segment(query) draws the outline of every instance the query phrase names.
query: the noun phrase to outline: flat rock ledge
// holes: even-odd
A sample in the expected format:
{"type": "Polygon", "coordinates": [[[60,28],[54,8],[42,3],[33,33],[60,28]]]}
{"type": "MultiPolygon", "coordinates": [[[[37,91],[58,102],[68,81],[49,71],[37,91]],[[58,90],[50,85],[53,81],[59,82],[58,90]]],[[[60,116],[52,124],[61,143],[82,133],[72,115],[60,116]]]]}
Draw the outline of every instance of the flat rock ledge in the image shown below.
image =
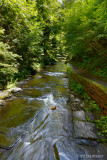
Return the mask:
{"type": "Polygon", "coordinates": [[[74,130],[75,134],[74,134],[76,138],[83,139],[97,140],[99,137],[97,134],[97,132],[95,124],[90,122],[85,122],[76,120],[75,122],[74,120],[74,130]]]}

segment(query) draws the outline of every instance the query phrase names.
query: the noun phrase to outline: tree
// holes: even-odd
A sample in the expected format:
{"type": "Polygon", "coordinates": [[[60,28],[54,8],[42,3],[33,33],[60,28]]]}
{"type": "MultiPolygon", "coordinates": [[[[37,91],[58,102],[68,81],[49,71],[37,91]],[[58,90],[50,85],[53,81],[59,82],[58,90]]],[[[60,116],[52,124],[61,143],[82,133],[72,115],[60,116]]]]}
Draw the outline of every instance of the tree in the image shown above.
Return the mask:
{"type": "Polygon", "coordinates": [[[107,52],[106,43],[106,34],[107,30],[106,19],[106,1],[104,0],[98,0],[100,1],[92,0],[83,0],[85,1],[79,0],[75,0],[75,2],[70,5],[69,6],[65,11],[65,22],[63,28],[65,34],[65,38],[66,42],[64,45],[66,46],[66,50],[68,53],[70,58],[72,58],[77,65],[86,68],[90,67],[91,72],[95,72],[101,75],[100,71],[101,67],[102,69],[107,70],[103,68],[105,68],[104,63],[106,63],[106,50],[107,52]],[[99,59],[100,61],[102,65],[99,64],[99,59]],[[90,63],[94,64],[90,66],[90,63]],[[95,63],[92,62],[93,60],[95,63]]]}
{"type": "Polygon", "coordinates": [[[44,0],[46,1],[42,0],[37,0],[38,19],[39,22],[41,23],[43,35],[42,36],[41,47],[43,48],[42,59],[43,62],[46,66],[46,64],[50,64],[56,61],[57,55],[57,49],[58,39],[57,37],[59,33],[60,26],[58,22],[58,20],[59,16],[60,16],[58,12],[59,10],[60,4],[57,0],[53,2],[52,0],[44,0]]]}

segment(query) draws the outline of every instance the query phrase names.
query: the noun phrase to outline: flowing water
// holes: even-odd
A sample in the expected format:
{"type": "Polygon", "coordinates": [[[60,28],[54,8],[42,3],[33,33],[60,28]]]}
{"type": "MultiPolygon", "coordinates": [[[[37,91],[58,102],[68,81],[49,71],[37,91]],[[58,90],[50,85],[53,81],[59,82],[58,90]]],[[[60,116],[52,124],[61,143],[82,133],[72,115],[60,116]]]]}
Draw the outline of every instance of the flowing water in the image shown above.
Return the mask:
{"type": "MultiPolygon", "coordinates": [[[[62,62],[60,62],[56,65],[48,68],[35,75],[33,78],[30,78],[25,81],[20,83],[19,85],[23,90],[21,93],[17,94],[14,100],[10,102],[8,102],[6,106],[0,109],[0,138],[1,142],[0,143],[1,147],[0,152],[0,160],[77,160],[82,159],[81,155],[104,155],[105,153],[104,149],[102,144],[98,144],[96,141],[92,141],[74,138],[74,132],[72,118],[72,113],[70,105],[68,103],[69,92],[68,83],[68,79],[66,76],[66,65],[62,62]],[[53,106],[57,106],[55,110],[51,110],[48,108],[53,106]]],[[[101,160],[101,156],[100,158],[97,159],[101,160]]],[[[88,159],[84,157],[83,159],[88,159]]]]}

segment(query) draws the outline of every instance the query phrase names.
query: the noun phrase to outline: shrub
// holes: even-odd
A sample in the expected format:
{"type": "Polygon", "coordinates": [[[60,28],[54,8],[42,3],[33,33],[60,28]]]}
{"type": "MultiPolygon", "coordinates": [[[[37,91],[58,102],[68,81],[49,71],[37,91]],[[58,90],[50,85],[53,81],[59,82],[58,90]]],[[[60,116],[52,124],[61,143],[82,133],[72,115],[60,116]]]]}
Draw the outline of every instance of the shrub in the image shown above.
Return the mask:
{"type": "Polygon", "coordinates": [[[100,130],[99,135],[103,135],[105,137],[103,138],[102,139],[103,142],[107,142],[107,116],[101,116],[99,120],[96,120],[97,128],[100,130]]]}

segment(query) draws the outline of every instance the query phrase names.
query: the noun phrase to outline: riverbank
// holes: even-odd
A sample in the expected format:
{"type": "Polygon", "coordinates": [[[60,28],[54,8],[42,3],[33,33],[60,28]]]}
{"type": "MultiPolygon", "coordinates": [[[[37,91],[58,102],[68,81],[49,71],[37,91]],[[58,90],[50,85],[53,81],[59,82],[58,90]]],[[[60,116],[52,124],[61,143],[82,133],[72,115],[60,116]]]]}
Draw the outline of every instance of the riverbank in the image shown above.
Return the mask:
{"type": "Polygon", "coordinates": [[[6,103],[6,101],[13,100],[14,100],[14,95],[19,92],[23,91],[22,90],[19,86],[21,83],[25,83],[29,80],[34,76],[34,72],[35,74],[40,72],[43,68],[42,66],[38,65],[37,65],[33,74],[31,75],[32,74],[27,74],[27,72],[24,76],[23,74],[23,77],[19,76],[19,79],[14,81],[15,82],[11,82],[7,83],[8,84],[4,86],[6,87],[0,87],[2,88],[6,88],[4,89],[0,89],[0,106],[4,106],[6,103]]]}
{"type": "Polygon", "coordinates": [[[96,83],[96,82],[86,78],[86,77],[81,76],[81,74],[78,74],[78,72],[72,68],[69,68],[70,75],[76,82],[81,84],[82,85],[84,90],[87,94],[88,96],[92,98],[92,99],[96,101],[96,102],[100,107],[102,111],[106,116],[107,114],[107,89],[103,86],[104,84],[102,85],[98,83],[96,83]]]}
{"type": "Polygon", "coordinates": [[[12,87],[11,89],[7,89],[7,90],[0,91],[0,106],[2,106],[6,105],[6,101],[14,100],[15,97],[14,96],[15,94],[22,91],[22,89],[18,87],[13,87],[15,88],[12,87]]]}
{"type": "MultiPolygon", "coordinates": [[[[83,99],[84,103],[85,104],[80,107],[77,107],[77,111],[79,111],[75,114],[83,115],[83,119],[84,117],[84,115],[89,122],[94,122],[98,128],[99,130],[99,134],[100,134],[105,137],[107,137],[107,89],[102,86],[99,84],[82,76],[70,67],[69,66],[68,72],[69,80],[69,84],[71,95],[70,97],[73,98],[72,93],[74,94],[75,91],[75,93],[80,95],[81,99],[83,99]],[[88,116],[91,114],[94,116],[88,116]],[[92,117],[93,117],[95,118],[93,119],[92,117]]],[[[105,142],[106,142],[106,138],[105,138],[101,140],[105,142]]],[[[74,106],[74,110],[75,112],[75,108],[74,106]]]]}
{"type": "Polygon", "coordinates": [[[14,85],[10,85],[12,86],[8,88],[10,89],[0,90],[0,105],[1,107],[6,105],[6,102],[11,101],[12,101],[16,98],[15,95],[23,90],[22,89],[20,86],[20,84],[25,83],[31,79],[32,77],[31,76],[26,79],[22,79],[24,80],[18,82],[14,85]]]}

